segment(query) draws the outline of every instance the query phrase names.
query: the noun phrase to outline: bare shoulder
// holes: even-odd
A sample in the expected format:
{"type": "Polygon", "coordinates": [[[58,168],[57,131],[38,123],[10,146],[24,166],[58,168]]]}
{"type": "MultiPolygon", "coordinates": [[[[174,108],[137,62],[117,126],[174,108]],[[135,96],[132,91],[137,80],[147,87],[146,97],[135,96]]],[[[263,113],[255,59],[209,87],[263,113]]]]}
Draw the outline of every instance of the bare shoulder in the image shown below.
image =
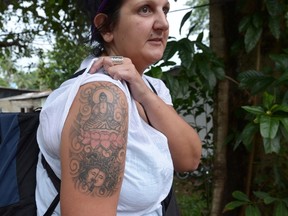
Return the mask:
{"type": "MultiPolygon", "coordinates": [[[[62,178],[63,194],[63,202],[70,206],[77,203],[75,201],[87,203],[92,202],[96,199],[101,203],[103,209],[106,204],[109,207],[116,208],[124,171],[127,138],[128,116],[128,108],[126,96],[120,88],[109,82],[92,82],[81,87],[73,103],[66,121],[62,134],[61,154],[62,178]],[[78,198],[74,199],[64,197],[64,195],[72,194],[78,198]]],[[[82,207],[75,207],[77,211],[82,207]]]]}

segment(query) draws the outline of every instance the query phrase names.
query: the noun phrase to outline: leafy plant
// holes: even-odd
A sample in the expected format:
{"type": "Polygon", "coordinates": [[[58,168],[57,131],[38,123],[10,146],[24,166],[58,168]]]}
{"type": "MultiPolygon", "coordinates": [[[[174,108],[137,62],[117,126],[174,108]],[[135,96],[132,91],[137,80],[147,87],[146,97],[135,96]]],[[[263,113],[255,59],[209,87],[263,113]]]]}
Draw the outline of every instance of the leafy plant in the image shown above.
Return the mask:
{"type": "Polygon", "coordinates": [[[228,203],[225,207],[224,212],[230,211],[240,207],[245,209],[245,216],[256,215],[271,215],[280,216],[288,214],[288,173],[287,164],[288,122],[288,54],[287,49],[279,50],[268,50],[269,46],[265,43],[265,39],[270,38],[270,44],[273,37],[277,42],[284,39],[287,31],[287,24],[284,23],[285,17],[283,14],[287,13],[287,2],[273,1],[260,1],[263,7],[258,11],[243,17],[239,27],[239,32],[243,33],[243,43],[247,53],[257,50],[256,61],[256,69],[247,70],[239,74],[238,78],[239,82],[239,87],[250,97],[250,104],[241,107],[244,111],[246,124],[237,139],[234,147],[235,151],[242,143],[251,154],[249,163],[251,167],[247,184],[249,187],[246,188],[245,193],[238,190],[232,194],[235,200],[228,203]],[[266,57],[261,55],[264,48],[267,54],[266,63],[260,64],[260,59],[266,57]]]}
{"type": "Polygon", "coordinates": [[[184,216],[192,216],[190,215],[197,216],[201,216],[208,215],[206,202],[205,201],[204,199],[199,199],[199,197],[196,193],[196,195],[186,195],[178,196],[177,199],[179,206],[179,207],[181,210],[181,215],[184,216]]]}
{"type": "Polygon", "coordinates": [[[253,122],[252,122],[245,127],[241,135],[241,139],[242,139],[245,146],[250,150],[253,143],[253,137],[256,133],[260,131],[260,133],[263,139],[263,143],[265,152],[267,154],[275,152],[275,153],[279,153],[281,147],[281,143],[282,139],[288,140],[287,133],[288,135],[288,106],[284,104],[276,104],[275,101],[276,100],[275,96],[268,94],[266,91],[263,95],[263,106],[242,106],[246,111],[254,116],[253,122]]]}
{"type": "Polygon", "coordinates": [[[224,211],[225,212],[232,210],[238,207],[245,207],[245,215],[248,216],[261,216],[261,205],[275,205],[274,209],[271,210],[264,215],[284,216],[288,214],[288,198],[280,198],[271,196],[267,193],[259,191],[253,192],[254,196],[258,199],[255,201],[250,200],[248,196],[242,192],[240,191],[234,191],[232,195],[236,200],[229,203],[225,206],[224,211]]]}

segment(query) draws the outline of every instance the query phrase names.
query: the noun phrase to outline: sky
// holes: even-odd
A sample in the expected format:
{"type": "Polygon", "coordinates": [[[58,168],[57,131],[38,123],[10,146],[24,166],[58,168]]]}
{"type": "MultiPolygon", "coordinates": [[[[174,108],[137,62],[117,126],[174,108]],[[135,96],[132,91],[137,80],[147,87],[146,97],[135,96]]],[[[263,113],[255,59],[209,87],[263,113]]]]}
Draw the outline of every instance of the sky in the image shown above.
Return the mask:
{"type": "Polygon", "coordinates": [[[185,6],[186,1],[184,0],[177,0],[177,2],[173,1],[175,0],[170,0],[170,12],[168,15],[168,19],[170,26],[170,36],[176,37],[176,39],[180,39],[182,37],[185,37],[185,35],[183,35],[184,32],[185,34],[185,26],[187,30],[189,25],[188,22],[184,24],[182,31],[182,36],[179,33],[180,24],[183,17],[189,10],[181,10],[189,7],[187,6],[185,6]]]}

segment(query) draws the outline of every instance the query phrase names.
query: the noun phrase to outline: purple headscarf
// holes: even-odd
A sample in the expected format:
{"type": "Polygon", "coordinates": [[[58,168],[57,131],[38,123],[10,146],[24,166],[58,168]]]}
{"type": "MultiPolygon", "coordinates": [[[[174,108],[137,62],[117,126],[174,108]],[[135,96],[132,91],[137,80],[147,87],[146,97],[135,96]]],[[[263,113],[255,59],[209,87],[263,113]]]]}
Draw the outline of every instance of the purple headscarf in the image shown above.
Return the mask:
{"type": "Polygon", "coordinates": [[[103,12],[103,10],[107,4],[109,0],[103,0],[100,5],[97,11],[97,13],[99,13],[103,12]]]}

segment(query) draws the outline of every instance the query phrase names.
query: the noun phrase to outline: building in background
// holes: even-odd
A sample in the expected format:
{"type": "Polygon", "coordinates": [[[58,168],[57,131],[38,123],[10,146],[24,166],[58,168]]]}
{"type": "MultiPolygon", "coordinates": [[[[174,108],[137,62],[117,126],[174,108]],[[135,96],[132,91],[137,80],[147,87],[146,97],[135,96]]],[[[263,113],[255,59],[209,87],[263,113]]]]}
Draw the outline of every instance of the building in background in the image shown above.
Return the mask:
{"type": "Polygon", "coordinates": [[[43,105],[51,91],[38,91],[24,90],[5,88],[0,88],[0,112],[31,112],[36,109],[43,106],[43,105]]]}

